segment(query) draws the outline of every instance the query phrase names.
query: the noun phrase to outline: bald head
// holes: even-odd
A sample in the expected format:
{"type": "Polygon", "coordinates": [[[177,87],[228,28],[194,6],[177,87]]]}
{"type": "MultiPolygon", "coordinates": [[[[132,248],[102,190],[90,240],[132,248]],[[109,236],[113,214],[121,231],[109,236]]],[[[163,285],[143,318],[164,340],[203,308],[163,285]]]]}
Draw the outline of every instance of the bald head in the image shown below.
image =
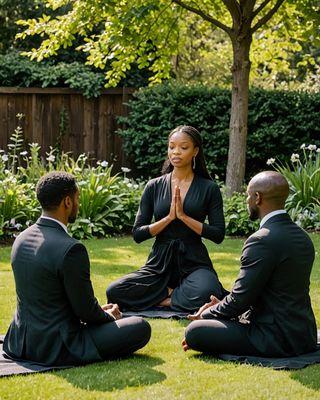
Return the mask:
{"type": "Polygon", "coordinates": [[[248,188],[248,192],[256,192],[260,193],[263,200],[267,204],[272,207],[280,209],[284,208],[285,202],[288,196],[289,192],[289,186],[287,181],[283,175],[278,172],[274,171],[264,171],[254,176],[249,183],[248,188]]]}

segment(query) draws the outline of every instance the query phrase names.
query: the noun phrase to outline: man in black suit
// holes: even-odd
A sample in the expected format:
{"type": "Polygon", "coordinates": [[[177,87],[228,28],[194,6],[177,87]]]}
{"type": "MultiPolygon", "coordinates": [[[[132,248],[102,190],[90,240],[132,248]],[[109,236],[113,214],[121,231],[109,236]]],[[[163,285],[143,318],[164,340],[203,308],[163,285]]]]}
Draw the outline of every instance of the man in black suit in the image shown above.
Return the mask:
{"type": "Polygon", "coordinates": [[[42,215],[37,222],[19,235],[13,245],[11,259],[16,286],[17,298],[17,307],[15,315],[4,340],[3,350],[13,359],[26,360],[50,366],[84,364],[129,354],[146,345],[150,338],[151,330],[149,324],[140,317],[122,318],[117,304],[107,304],[101,307],[94,295],[90,277],[90,264],[85,246],[70,236],[67,231],[67,224],[75,221],[78,212],[79,192],[74,176],[64,172],[52,172],[42,177],[37,184],[37,197],[43,209],[42,215]]]}
{"type": "Polygon", "coordinates": [[[267,171],[258,174],[250,181],[247,191],[247,202],[251,220],[261,219],[260,229],[248,238],[242,251],[240,272],[231,292],[220,301],[212,297],[211,302],[204,305],[191,319],[195,320],[187,327],[184,340],[182,344],[185,351],[189,348],[196,350],[215,354],[224,353],[240,355],[250,355],[271,357],[292,356],[310,352],[316,350],[317,336],[316,324],[309,296],[310,275],[315,255],[314,247],[308,235],[291,220],[284,207],[289,191],[288,182],[279,172],[267,171]],[[239,318],[242,314],[249,311],[251,319],[244,321],[239,318]]]}

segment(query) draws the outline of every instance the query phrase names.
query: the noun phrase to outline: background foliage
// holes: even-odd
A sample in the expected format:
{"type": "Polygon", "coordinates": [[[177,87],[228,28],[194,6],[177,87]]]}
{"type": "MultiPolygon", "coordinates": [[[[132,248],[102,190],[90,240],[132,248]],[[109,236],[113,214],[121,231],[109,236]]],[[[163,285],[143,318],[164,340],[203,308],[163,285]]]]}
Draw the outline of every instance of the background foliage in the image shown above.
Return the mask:
{"type": "MultiPolygon", "coordinates": [[[[292,3],[286,1],[268,24],[260,29],[253,37],[253,42],[251,48],[251,61],[250,84],[256,87],[268,89],[278,89],[305,90],[315,92],[320,92],[320,59],[318,26],[315,22],[315,11],[311,4],[302,10],[298,2],[292,3]]],[[[185,17],[186,25],[183,36],[184,44],[174,60],[173,65],[175,75],[180,82],[186,84],[200,83],[211,86],[230,88],[232,78],[230,71],[233,60],[232,45],[226,33],[211,26],[205,21],[195,15],[190,14],[185,17]]]]}
{"type": "MultiPolygon", "coordinates": [[[[97,2],[61,0],[46,0],[47,8],[44,15],[21,15],[24,20],[19,22],[22,26],[19,36],[25,40],[34,37],[35,46],[29,49],[28,55],[39,60],[50,56],[59,57],[63,48],[73,48],[83,55],[86,54],[88,63],[103,69],[110,64],[110,69],[106,70],[107,85],[116,86],[135,63],[142,69],[148,68],[151,73],[150,80],[155,83],[176,75],[182,82],[196,81],[211,85],[230,84],[232,60],[232,53],[230,41],[226,34],[199,14],[187,11],[188,6],[214,18],[224,24],[232,26],[229,2],[200,0],[199,2],[158,0],[134,0],[118,2],[97,2]],[[45,33],[41,42],[41,36],[45,33]]],[[[286,0],[268,22],[260,27],[254,34],[251,50],[252,71],[251,78],[252,84],[270,88],[285,86],[295,88],[299,86],[314,90],[315,82],[318,89],[317,69],[320,65],[319,56],[319,2],[315,0],[286,0]]],[[[264,1],[255,1],[255,11],[260,10],[254,17],[254,24],[276,5],[276,0],[264,1]]]]}
{"type": "MultiPolygon", "coordinates": [[[[105,81],[104,72],[93,67],[91,67],[79,61],[67,62],[62,61],[58,62],[49,61],[41,62],[32,61],[25,57],[21,56],[19,52],[13,50],[4,54],[0,54],[0,86],[9,87],[7,86],[30,87],[68,87],[81,91],[85,97],[97,97],[104,88],[105,81]]],[[[138,68],[133,68],[121,82],[121,86],[130,86],[134,87],[145,86],[147,81],[147,71],[138,71],[138,68]]]]}
{"type": "MultiPolygon", "coordinates": [[[[11,238],[37,220],[41,212],[40,206],[36,198],[35,186],[39,178],[47,172],[55,170],[63,170],[71,173],[76,177],[80,190],[80,206],[78,218],[74,224],[70,225],[69,230],[74,237],[82,239],[129,233],[133,225],[144,185],[143,181],[135,181],[125,176],[131,171],[126,168],[122,168],[123,174],[112,175],[112,169],[106,161],[99,161],[94,165],[90,163],[86,155],[82,153],[76,160],[68,153],[61,153],[52,147],[43,160],[40,156],[40,146],[36,143],[31,143],[25,149],[21,128],[17,127],[9,142],[7,151],[0,149],[0,177],[2,184],[0,188],[0,240],[11,238]]],[[[292,155],[290,163],[272,160],[273,166],[286,176],[290,184],[290,195],[287,202],[287,208],[293,220],[305,229],[320,230],[320,150],[314,144],[307,147],[303,146],[301,158],[298,154],[292,155]]],[[[247,236],[258,229],[259,221],[249,221],[246,203],[246,195],[242,193],[236,193],[231,197],[225,196],[225,186],[215,177],[221,188],[224,200],[224,212],[226,223],[226,234],[232,236],[247,236]]],[[[17,118],[22,119],[23,115],[19,114],[17,118]]]]}
{"type": "MultiPolygon", "coordinates": [[[[162,164],[166,156],[168,134],[176,126],[182,124],[191,125],[199,129],[203,138],[205,153],[209,169],[213,175],[217,175],[224,180],[225,168],[227,163],[228,133],[231,94],[228,90],[198,86],[188,86],[164,84],[155,87],[142,89],[134,94],[134,98],[130,103],[130,112],[128,117],[121,117],[120,120],[126,127],[118,133],[123,137],[126,153],[130,155],[137,175],[144,177],[157,176],[160,172],[162,164]]],[[[277,156],[280,161],[286,160],[290,154],[296,151],[302,143],[311,143],[320,144],[320,94],[310,94],[301,92],[281,91],[268,91],[260,89],[252,89],[250,93],[249,106],[249,117],[246,179],[266,167],[266,161],[271,157],[277,156]]]]}
{"type": "Polygon", "coordinates": [[[89,163],[86,155],[82,154],[75,160],[71,155],[66,153],[60,153],[52,147],[43,160],[40,156],[40,146],[36,143],[31,143],[24,149],[21,128],[18,127],[10,140],[7,151],[0,150],[0,178],[2,182],[0,189],[0,239],[12,237],[37,220],[41,213],[40,206],[36,198],[35,186],[40,177],[47,172],[55,170],[67,171],[75,176],[80,187],[80,202],[79,217],[75,223],[70,226],[70,231],[74,237],[81,239],[97,236],[106,236],[130,232],[139,203],[143,186],[126,177],[126,168],[124,174],[112,175],[112,167],[105,161],[99,161],[94,165],[89,163]]]}

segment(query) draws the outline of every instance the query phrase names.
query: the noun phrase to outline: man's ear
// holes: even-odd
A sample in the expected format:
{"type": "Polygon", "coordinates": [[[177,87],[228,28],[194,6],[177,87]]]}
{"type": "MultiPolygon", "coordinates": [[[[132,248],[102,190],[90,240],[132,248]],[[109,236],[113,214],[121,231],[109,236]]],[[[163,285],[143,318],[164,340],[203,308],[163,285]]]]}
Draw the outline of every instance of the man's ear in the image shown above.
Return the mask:
{"type": "Polygon", "coordinates": [[[255,192],[255,201],[256,205],[260,205],[262,201],[262,194],[259,192],[255,192]]]}
{"type": "Polygon", "coordinates": [[[70,196],[66,196],[64,199],[64,205],[66,209],[68,209],[72,207],[72,200],[70,196]]]}

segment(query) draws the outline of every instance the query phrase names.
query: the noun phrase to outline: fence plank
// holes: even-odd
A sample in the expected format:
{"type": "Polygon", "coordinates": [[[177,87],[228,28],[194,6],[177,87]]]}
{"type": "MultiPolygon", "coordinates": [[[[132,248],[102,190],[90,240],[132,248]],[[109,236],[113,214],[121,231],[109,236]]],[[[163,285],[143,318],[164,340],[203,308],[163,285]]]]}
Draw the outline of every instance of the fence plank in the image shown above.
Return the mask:
{"type": "Polygon", "coordinates": [[[12,88],[0,87],[0,148],[6,148],[10,136],[18,124],[22,126],[26,143],[35,142],[42,147],[41,153],[44,157],[50,146],[60,144],[62,150],[74,152],[75,157],[84,151],[93,159],[107,160],[114,165],[116,172],[122,165],[128,165],[122,147],[122,139],[115,133],[119,126],[116,119],[117,115],[127,115],[128,111],[125,104],[131,97],[134,89],[130,88],[122,89],[112,89],[104,90],[99,98],[87,99],[78,91],[66,88],[12,88]],[[20,122],[16,117],[16,113],[22,113],[26,116],[20,122]]]}

